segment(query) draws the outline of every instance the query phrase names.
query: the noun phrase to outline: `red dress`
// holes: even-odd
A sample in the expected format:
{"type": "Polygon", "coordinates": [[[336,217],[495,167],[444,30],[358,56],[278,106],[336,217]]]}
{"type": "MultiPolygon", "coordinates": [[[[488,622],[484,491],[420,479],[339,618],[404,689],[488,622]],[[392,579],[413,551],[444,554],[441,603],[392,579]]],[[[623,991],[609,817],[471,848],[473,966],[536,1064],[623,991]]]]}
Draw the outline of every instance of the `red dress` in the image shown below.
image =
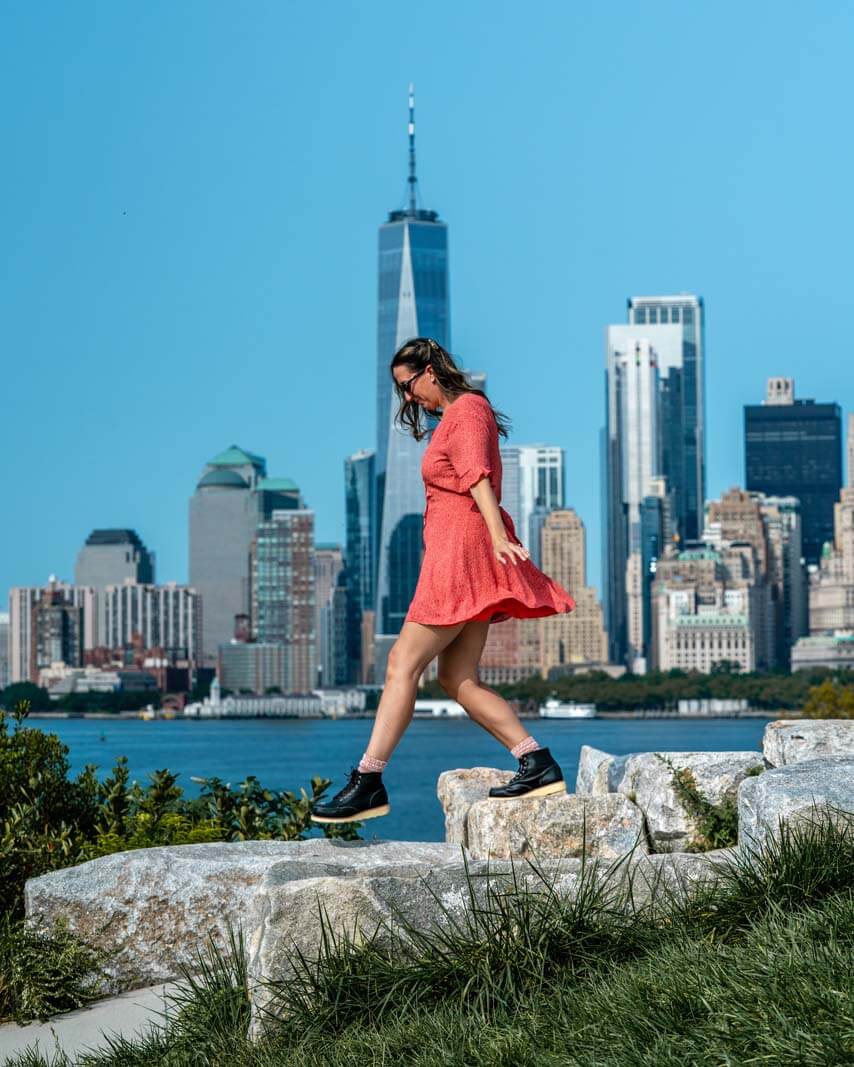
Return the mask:
{"type": "Polygon", "coordinates": [[[424,555],[416,589],[405,620],[430,625],[451,625],[474,620],[501,622],[513,617],[528,619],[573,611],[575,602],[568,592],[538,569],[530,559],[501,563],[495,556],[489,529],[469,489],[485,475],[489,477],[509,539],[520,545],[511,516],[500,506],[502,471],[497,424],[488,400],[476,393],[464,393],[448,406],[432,435],[421,464],[427,502],[423,527],[424,555]]]}

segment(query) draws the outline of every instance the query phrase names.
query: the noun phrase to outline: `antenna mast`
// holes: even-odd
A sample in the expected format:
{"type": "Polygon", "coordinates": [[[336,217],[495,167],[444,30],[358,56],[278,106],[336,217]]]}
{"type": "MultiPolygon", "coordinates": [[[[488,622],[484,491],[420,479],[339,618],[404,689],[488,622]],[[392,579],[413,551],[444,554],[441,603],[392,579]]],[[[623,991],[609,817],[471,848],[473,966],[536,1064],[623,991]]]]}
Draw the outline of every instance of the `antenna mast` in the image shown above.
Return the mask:
{"type": "Polygon", "coordinates": [[[417,183],[416,172],[415,149],[414,86],[411,82],[409,88],[409,120],[408,127],[409,149],[409,174],[408,178],[409,192],[409,212],[414,215],[416,211],[416,189],[417,183]]]}

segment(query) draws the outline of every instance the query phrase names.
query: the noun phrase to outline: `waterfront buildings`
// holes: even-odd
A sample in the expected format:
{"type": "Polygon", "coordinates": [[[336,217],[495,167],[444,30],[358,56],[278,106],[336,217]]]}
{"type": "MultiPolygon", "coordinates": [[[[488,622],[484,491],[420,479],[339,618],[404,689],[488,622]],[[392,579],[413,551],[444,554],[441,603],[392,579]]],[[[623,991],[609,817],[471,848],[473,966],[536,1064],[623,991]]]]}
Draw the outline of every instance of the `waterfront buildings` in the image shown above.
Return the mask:
{"type": "Polygon", "coordinates": [[[833,511],[842,483],[841,411],[838,404],[796,399],[793,378],[768,378],[765,403],[758,405],[746,405],[744,411],[746,489],[777,496],[794,496],[800,500],[804,557],[808,563],[818,563],[825,543],[833,541],[833,511]]]}
{"type": "Polygon", "coordinates": [[[375,633],[380,644],[388,644],[387,637],[398,634],[413,595],[420,570],[424,500],[419,468],[428,438],[419,442],[392,423],[397,409],[389,367],[393,354],[403,342],[416,336],[429,336],[448,349],[450,342],[450,319],[448,269],[448,230],[435,211],[419,207],[415,160],[414,96],[410,87],[409,108],[409,166],[407,203],[403,209],[392,211],[379,231],[378,331],[376,396],[377,444],[375,461],[376,493],[376,558],[375,633]]]}
{"type": "Polygon", "coordinates": [[[251,642],[234,640],[230,643],[220,645],[218,651],[217,678],[222,689],[238,694],[250,694],[263,695],[271,692],[282,693],[288,692],[286,673],[286,654],[284,645],[277,642],[251,642]]]}
{"type": "Polygon", "coordinates": [[[834,670],[843,670],[854,671],[854,631],[805,637],[801,637],[792,649],[791,662],[791,671],[824,667],[834,670]]]}
{"type": "MultiPolygon", "coordinates": [[[[92,587],[100,594],[110,585],[122,585],[126,580],[151,585],[155,582],[155,555],[147,549],[135,531],[130,529],[95,529],[89,536],[78,554],[75,567],[75,585],[92,587]]],[[[110,642],[106,632],[101,598],[99,596],[96,607],[97,613],[95,644],[99,646],[108,646],[110,642]]]]}

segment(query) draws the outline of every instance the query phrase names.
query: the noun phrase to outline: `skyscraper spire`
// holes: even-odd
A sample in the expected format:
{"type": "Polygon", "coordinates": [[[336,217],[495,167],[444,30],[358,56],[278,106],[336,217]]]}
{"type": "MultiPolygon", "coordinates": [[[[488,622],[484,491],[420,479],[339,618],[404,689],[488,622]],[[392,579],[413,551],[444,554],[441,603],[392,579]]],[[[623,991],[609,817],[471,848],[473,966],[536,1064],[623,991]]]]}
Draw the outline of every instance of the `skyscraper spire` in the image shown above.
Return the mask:
{"type": "Polygon", "coordinates": [[[417,185],[415,151],[414,85],[409,83],[409,120],[408,127],[409,149],[409,174],[408,178],[409,192],[409,212],[413,215],[416,211],[416,189],[417,185]]]}

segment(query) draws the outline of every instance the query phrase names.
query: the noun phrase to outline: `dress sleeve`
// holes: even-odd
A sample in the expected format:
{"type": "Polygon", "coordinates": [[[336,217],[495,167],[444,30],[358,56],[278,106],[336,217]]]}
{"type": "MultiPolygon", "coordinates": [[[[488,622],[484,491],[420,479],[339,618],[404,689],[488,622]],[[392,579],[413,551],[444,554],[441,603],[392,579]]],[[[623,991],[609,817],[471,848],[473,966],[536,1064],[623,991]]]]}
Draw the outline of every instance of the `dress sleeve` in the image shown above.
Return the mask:
{"type": "Polygon", "coordinates": [[[492,436],[497,432],[494,417],[491,412],[469,403],[455,418],[448,438],[447,451],[450,462],[458,479],[458,492],[467,492],[483,477],[494,473],[492,436]]]}

